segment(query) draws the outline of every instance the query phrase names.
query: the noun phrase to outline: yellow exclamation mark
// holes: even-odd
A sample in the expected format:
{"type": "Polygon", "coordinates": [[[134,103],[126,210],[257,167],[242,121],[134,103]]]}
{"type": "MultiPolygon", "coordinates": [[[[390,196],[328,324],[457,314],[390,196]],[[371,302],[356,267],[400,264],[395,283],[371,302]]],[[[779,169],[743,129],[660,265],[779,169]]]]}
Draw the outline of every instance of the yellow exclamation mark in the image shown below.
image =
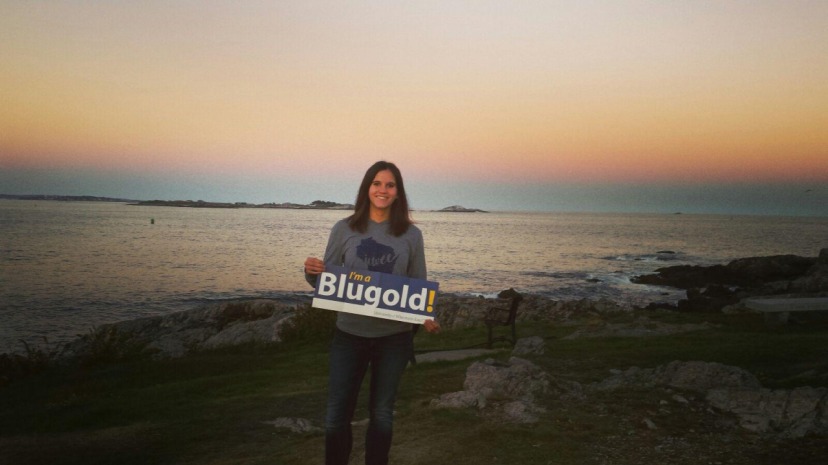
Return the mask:
{"type": "Polygon", "coordinates": [[[427,312],[432,314],[433,310],[433,306],[435,295],[435,291],[429,291],[429,296],[428,300],[429,302],[427,308],[427,312]]]}

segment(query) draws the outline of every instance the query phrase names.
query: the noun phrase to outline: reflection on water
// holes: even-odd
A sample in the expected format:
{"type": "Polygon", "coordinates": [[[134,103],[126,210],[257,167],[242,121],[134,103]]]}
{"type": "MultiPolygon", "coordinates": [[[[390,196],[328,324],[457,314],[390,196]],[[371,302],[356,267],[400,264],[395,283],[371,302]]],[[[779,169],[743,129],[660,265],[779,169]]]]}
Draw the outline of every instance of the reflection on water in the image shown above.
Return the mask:
{"type": "MultiPolygon", "coordinates": [[[[306,255],[322,256],[331,225],[349,212],[263,209],[200,209],[165,207],[142,207],[116,203],[17,201],[0,201],[0,300],[0,352],[11,350],[17,339],[48,335],[53,340],[81,333],[98,324],[190,308],[202,301],[243,297],[297,298],[310,292],[301,270],[306,255]]],[[[414,217],[425,236],[429,278],[440,282],[442,292],[493,294],[508,287],[561,299],[605,297],[637,302],[681,297],[678,292],[630,284],[629,277],[674,264],[715,264],[746,256],[781,254],[817,255],[828,230],[828,219],[675,215],[414,212],[414,217]]]]}

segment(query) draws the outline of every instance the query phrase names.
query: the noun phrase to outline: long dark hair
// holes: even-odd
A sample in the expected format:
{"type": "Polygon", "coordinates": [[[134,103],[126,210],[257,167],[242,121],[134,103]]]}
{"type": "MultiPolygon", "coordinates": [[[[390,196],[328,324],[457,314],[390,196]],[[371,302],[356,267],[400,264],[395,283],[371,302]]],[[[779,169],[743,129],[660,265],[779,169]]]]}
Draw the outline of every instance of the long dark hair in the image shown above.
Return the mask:
{"type": "Polygon", "coordinates": [[[370,218],[370,208],[369,189],[379,171],[389,170],[394,175],[397,191],[397,197],[390,207],[389,224],[390,232],[395,236],[399,236],[405,233],[413,222],[410,217],[408,201],[401,172],[394,163],[379,160],[366,171],[358,192],[355,204],[354,214],[348,218],[348,224],[352,230],[364,233],[367,229],[368,222],[370,218]]]}

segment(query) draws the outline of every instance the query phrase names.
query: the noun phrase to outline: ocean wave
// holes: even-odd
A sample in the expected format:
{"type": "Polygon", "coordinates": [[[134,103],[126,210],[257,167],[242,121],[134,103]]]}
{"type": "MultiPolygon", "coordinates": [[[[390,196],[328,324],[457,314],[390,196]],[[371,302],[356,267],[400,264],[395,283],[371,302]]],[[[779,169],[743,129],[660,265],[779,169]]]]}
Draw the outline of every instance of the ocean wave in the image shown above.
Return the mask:
{"type": "Polygon", "coordinates": [[[588,273],[579,271],[526,271],[518,274],[523,275],[523,276],[558,279],[573,279],[575,280],[588,279],[589,275],[588,273]]]}
{"type": "Polygon", "coordinates": [[[625,262],[635,261],[636,262],[660,262],[685,261],[686,257],[684,253],[664,250],[652,253],[642,254],[624,254],[601,257],[602,260],[625,262]]]}

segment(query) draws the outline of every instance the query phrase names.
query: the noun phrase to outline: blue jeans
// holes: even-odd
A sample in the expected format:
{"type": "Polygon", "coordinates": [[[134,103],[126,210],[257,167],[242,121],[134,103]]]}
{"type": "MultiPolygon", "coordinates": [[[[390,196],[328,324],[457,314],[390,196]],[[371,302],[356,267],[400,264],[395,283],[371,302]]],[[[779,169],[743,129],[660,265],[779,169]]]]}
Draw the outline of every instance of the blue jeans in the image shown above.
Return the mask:
{"type": "Polygon", "coordinates": [[[393,408],[401,376],[409,360],[412,349],[412,332],[406,332],[384,337],[370,338],[356,336],[337,329],[330,349],[329,388],[326,421],[326,465],[344,465],[348,463],[353,443],[351,426],[361,385],[368,368],[371,368],[369,402],[369,423],[367,432],[365,461],[366,465],[387,465],[393,429],[393,408]]]}

